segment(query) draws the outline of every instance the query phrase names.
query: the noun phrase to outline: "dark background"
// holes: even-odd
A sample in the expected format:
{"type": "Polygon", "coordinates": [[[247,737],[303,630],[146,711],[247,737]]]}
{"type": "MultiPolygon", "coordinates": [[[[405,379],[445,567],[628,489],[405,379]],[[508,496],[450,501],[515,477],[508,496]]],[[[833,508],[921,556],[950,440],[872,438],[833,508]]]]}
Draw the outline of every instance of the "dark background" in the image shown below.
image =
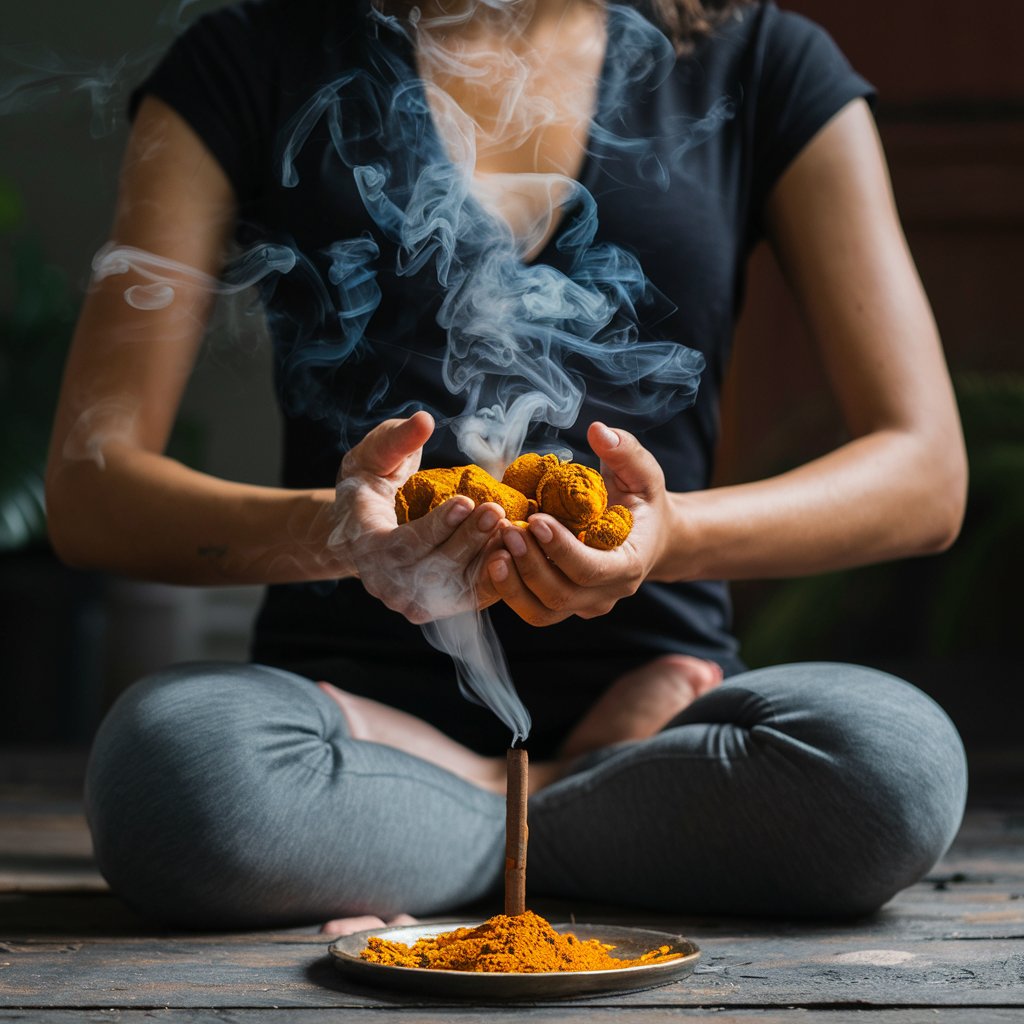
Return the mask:
{"type": "MultiPolygon", "coordinates": [[[[802,581],[742,583],[736,589],[738,627],[749,663],[821,658],[877,664],[909,677],[949,709],[966,739],[976,773],[1005,771],[1015,763],[1024,707],[1011,632],[1018,629],[1024,549],[1024,280],[1024,63],[1019,59],[1024,7],[1018,0],[969,5],[953,0],[862,0],[858,4],[796,0],[782,4],[827,26],[855,66],[880,89],[878,117],[908,238],[936,312],[960,398],[972,461],[971,501],[962,540],[947,554],[802,581]]],[[[101,6],[41,0],[5,10],[0,63],[0,429],[0,576],[0,744],[86,744],[107,702],[137,674],[169,661],[198,657],[245,657],[245,635],[259,592],[248,588],[205,590],[148,585],[65,570],[38,538],[39,464],[62,355],[94,252],[106,241],[124,132],[126,92],[186,22],[217,3],[109,0],[101,6]]],[[[724,409],[721,480],[750,479],[780,470],[834,446],[843,436],[813,349],[768,251],[756,253],[724,409]]],[[[270,393],[268,351],[251,319],[216,324],[185,400],[175,453],[210,472],[255,483],[273,483],[278,452],[277,422],[270,393]]]]}

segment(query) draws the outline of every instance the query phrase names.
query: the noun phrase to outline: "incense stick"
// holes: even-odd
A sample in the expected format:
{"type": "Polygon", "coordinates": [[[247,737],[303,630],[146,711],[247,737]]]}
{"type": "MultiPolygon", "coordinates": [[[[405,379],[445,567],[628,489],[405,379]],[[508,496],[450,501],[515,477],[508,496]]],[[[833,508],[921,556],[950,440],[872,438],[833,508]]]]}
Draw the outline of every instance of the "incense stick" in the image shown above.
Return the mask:
{"type": "Polygon", "coordinates": [[[528,834],[527,817],[528,782],[528,758],[526,750],[521,748],[510,748],[507,753],[506,831],[505,892],[505,914],[511,916],[525,914],[526,870],[528,834]]]}

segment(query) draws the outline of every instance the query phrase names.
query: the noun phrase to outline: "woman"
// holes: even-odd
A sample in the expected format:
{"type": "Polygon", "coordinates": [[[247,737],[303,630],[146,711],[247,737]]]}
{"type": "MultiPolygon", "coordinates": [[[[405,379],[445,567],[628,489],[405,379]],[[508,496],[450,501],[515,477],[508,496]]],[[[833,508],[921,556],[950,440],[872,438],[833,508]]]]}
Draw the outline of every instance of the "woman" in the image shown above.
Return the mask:
{"type": "MultiPolygon", "coordinates": [[[[819,29],[766,3],[660,0],[645,20],[634,9],[569,0],[382,11],[321,0],[268,0],[220,10],[194,25],[139,92],[110,248],[101,253],[67,367],[47,478],[50,525],[55,548],[69,563],[183,584],[271,584],[256,632],[253,665],[178,666],[135,685],[116,705],[96,738],[86,795],[99,864],[116,891],[141,910],[186,925],[222,927],[322,920],[340,932],[406,913],[436,913],[494,891],[502,869],[501,753],[509,735],[494,716],[457,696],[450,661],[427,645],[417,624],[469,607],[488,607],[521,694],[533,714],[530,891],[692,912],[840,916],[868,912],[923,875],[957,830],[966,790],[963,748],[945,714],[909,684],[854,665],[800,665],[745,672],[730,633],[726,579],[810,573],[945,549],[960,528],[966,472],[958,421],[935,327],[902,236],[867,101],[871,94],[819,29]],[[457,497],[414,524],[395,525],[393,492],[418,465],[466,463],[444,421],[463,407],[443,384],[462,325],[449,323],[454,297],[503,244],[501,296],[554,280],[618,296],[640,342],[670,341],[700,352],[706,365],[693,409],[660,416],[658,401],[606,413],[617,391],[592,386],[558,441],[599,462],[613,498],[632,507],[636,526],[627,544],[611,553],[588,550],[546,515],[511,531],[500,507],[457,497]],[[749,249],[762,236],[771,243],[813,330],[851,438],[833,452],[771,480],[710,489],[717,403],[749,249]],[[285,424],[283,487],[266,489],[210,478],[162,455],[232,239],[274,265],[261,271],[285,424]],[[620,270],[626,278],[595,278],[595,257],[620,270]],[[336,453],[382,418],[342,459],[336,453]],[[626,280],[638,260],[646,281],[626,280]]],[[[553,440],[539,425],[525,447],[553,440]]]]}

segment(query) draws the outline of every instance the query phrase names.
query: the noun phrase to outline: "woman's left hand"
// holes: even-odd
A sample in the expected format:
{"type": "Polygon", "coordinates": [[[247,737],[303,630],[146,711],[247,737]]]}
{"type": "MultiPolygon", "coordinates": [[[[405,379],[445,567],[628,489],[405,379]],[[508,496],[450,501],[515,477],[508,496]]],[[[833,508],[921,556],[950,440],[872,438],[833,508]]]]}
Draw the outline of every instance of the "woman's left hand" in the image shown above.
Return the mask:
{"type": "Polygon", "coordinates": [[[574,615],[588,619],[607,614],[621,598],[631,596],[649,575],[664,551],[670,519],[664,475],[656,460],[630,433],[593,423],[588,432],[588,442],[601,460],[601,471],[609,491],[609,503],[629,507],[635,523],[624,544],[608,552],[588,547],[553,517],[540,513],[530,517],[528,530],[508,525],[502,532],[504,548],[487,559],[485,571],[492,588],[524,621],[536,626],[548,626],[574,615]]]}

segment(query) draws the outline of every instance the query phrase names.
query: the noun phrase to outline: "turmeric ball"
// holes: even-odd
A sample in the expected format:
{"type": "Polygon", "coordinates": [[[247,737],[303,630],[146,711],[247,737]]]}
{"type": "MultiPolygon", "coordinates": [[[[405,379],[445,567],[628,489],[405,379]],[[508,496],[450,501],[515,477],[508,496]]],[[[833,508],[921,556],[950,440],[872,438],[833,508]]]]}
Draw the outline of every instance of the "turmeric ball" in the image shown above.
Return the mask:
{"type": "Polygon", "coordinates": [[[611,550],[621,545],[629,534],[633,525],[633,518],[629,509],[621,505],[612,505],[607,508],[603,514],[589,524],[577,537],[588,546],[603,550],[611,550]]]}
{"type": "Polygon", "coordinates": [[[397,522],[401,524],[421,518],[434,508],[446,501],[457,493],[457,487],[465,467],[423,469],[413,474],[398,490],[395,501],[397,522]]]}
{"type": "Polygon", "coordinates": [[[535,499],[537,487],[541,479],[547,471],[562,464],[556,454],[541,455],[533,452],[527,452],[515,459],[506,469],[502,478],[502,483],[514,488],[530,499],[535,499]]]}
{"type": "Polygon", "coordinates": [[[495,502],[501,506],[509,520],[525,520],[529,514],[528,499],[520,492],[496,479],[483,469],[475,465],[470,465],[464,469],[458,483],[457,492],[471,498],[478,505],[485,502],[495,502]]]}
{"type": "Polygon", "coordinates": [[[604,481],[597,471],[577,463],[560,464],[548,469],[537,486],[537,498],[541,511],[552,516],[574,533],[578,533],[604,512],[607,504],[607,491],[604,481]]]}
{"type": "Polygon", "coordinates": [[[507,518],[518,526],[525,527],[530,516],[538,511],[550,514],[575,533],[581,541],[591,547],[608,550],[619,546],[632,530],[633,519],[628,509],[620,505],[607,507],[607,489],[598,471],[576,463],[562,463],[557,456],[527,453],[510,464],[501,482],[477,465],[422,470],[414,474],[398,490],[395,501],[397,521],[402,524],[420,518],[456,494],[468,496],[477,504],[492,502],[501,505],[507,518]]]}

